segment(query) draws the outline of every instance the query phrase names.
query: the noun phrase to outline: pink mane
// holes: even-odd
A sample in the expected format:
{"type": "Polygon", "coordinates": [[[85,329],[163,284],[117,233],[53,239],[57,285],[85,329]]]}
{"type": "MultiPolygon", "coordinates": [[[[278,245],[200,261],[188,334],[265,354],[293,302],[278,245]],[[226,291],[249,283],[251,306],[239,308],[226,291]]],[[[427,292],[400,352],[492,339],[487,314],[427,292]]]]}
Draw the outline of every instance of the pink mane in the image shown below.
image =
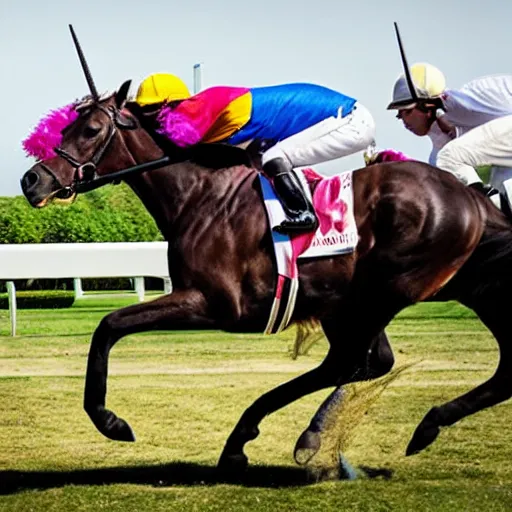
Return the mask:
{"type": "Polygon", "coordinates": [[[171,107],[164,105],[161,109],[157,117],[157,120],[160,126],[156,131],[165,136],[177,145],[183,147],[196,144],[201,140],[201,135],[182,114],[173,111],[171,107]]]}
{"type": "Polygon", "coordinates": [[[76,104],[73,103],[52,111],[40,120],[38,124],[26,139],[22,143],[22,147],[28,156],[32,156],[39,160],[45,160],[56,156],[54,148],[60,146],[62,139],[61,131],[77,119],[78,115],[75,109],[76,104]]]}
{"type": "Polygon", "coordinates": [[[399,151],[396,151],[391,149],[387,149],[380,152],[381,161],[383,162],[392,161],[407,161],[412,160],[412,159],[403,153],[399,151]]]}
{"type": "Polygon", "coordinates": [[[374,163],[390,162],[395,161],[409,161],[414,159],[409,157],[400,151],[396,151],[392,149],[387,149],[378,152],[371,160],[370,165],[374,163]]]}

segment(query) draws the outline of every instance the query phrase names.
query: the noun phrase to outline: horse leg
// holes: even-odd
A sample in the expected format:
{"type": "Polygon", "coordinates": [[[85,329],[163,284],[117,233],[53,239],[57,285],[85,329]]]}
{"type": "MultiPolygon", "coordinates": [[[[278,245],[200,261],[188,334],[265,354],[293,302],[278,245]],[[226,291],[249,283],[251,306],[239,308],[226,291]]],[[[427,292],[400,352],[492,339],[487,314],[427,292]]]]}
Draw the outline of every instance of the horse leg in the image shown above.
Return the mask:
{"type": "MultiPolygon", "coordinates": [[[[344,358],[350,354],[352,358],[350,363],[343,371],[343,376],[338,381],[336,389],[327,397],[313,417],[309,425],[298,438],[294,451],[294,458],[298,464],[305,464],[319,451],[321,444],[321,434],[324,430],[325,424],[331,410],[344,399],[344,385],[351,382],[376,379],[388,373],[394,365],[394,357],[386,333],[382,330],[370,341],[370,348],[365,352],[360,351],[344,353],[344,358]]],[[[324,325],[324,331],[332,336],[343,337],[346,344],[344,336],[337,330],[324,325]]]]}
{"type": "Polygon", "coordinates": [[[93,335],[89,352],[86,376],[84,399],[84,408],[97,429],[108,438],[121,441],[135,441],[135,435],[127,422],[119,417],[113,412],[105,408],[108,368],[108,359],[110,350],[118,340],[127,335],[150,330],[176,330],[212,328],[214,324],[214,320],[208,316],[206,303],[202,294],[197,291],[177,291],[152,301],[123,308],[112,313],[103,318],[93,335]]]}
{"type": "Polygon", "coordinates": [[[497,340],[500,351],[500,360],[495,374],[486,382],[467,393],[449,402],[437,407],[433,407],[426,415],[416,429],[406,450],[406,455],[416,454],[431,444],[437,437],[442,426],[450,426],[465,417],[504,401],[512,397],[512,350],[508,320],[509,313],[506,308],[508,301],[503,300],[501,309],[494,301],[490,301],[481,311],[474,309],[482,321],[491,331],[497,340]]]}
{"type": "Polygon", "coordinates": [[[259,434],[258,424],[267,416],[306,395],[331,386],[335,385],[337,376],[335,358],[330,350],[323,362],[317,367],[271,390],[260,397],[248,408],[244,412],[226,442],[218,463],[218,467],[223,470],[234,471],[243,469],[247,466],[248,460],[243,450],[246,443],[256,438],[259,434]]]}
{"type": "Polygon", "coordinates": [[[390,372],[394,365],[395,359],[387,335],[383,329],[373,340],[368,354],[366,367],[364,370],[365,372],[360,380],[369,380],[376,379],[385,375],[390,372]]]}
{"type": "MultiPolygon", "coordinates": [[[[402,307],[390,307],[391,300],[387,299],[387,306],[375,310],[370,307],[370,311],[380,312],[372,315],[372,321],[366,322],[364,326],[356,325],[351,319],[358,317],[353,315],[358,311],[356,300],[347,303],[344,317],[321,321],[324,331],[331,345],[329,352],[321,365],[305,374],[279,386],[258,398],[243,414],[229,437],[219,460],[219,467],[226,469],[239,469],[247,466],[247,458],[243,451],[245,444],[257,437],[259,433],[258,426],[264,417],[302,397],[325,388],[351,381],[364,364],[373,340],[378,338],[379,334],[391,319],[402,307]],[[346,341],[357,340],[355,344],[347,344],[346,341]],[[343,343],[333,343],[333,340],[341,341],[343,337],[343,343]]],[[[383,343],[382,354],[388,353],[383,343]]],[[[384,340],[385,336],[378,339],[384,340]]]]}

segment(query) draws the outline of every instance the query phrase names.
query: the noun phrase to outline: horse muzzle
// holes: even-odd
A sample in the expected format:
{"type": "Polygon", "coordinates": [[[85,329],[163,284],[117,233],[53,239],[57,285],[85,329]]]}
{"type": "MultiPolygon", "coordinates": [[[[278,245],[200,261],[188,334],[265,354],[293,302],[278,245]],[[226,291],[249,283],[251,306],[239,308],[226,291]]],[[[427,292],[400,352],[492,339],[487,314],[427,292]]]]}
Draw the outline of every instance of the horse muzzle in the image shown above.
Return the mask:
{"type": "Polygon", "coordinates": [[[22,191],[31,206],[38,208],[46,206],[51,200],[60,198],[60,199],[68,201],[73,199],[74,194],[69,187],[63,187],[49,169],[43,164],[40,163],[35,165],[22,176],[20,183],[22,191]]]}

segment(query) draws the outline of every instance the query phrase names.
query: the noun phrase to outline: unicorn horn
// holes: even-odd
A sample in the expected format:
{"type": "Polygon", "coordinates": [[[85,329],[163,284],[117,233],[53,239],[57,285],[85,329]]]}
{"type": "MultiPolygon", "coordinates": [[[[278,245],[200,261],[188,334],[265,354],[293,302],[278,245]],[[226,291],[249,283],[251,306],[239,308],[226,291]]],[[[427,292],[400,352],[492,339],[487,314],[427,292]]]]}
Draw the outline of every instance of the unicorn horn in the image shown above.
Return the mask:
{"type": "Polygon", "coordinates": [[[395,30],[400,52],[403,66],[406,80],[411,96],[414,101],[418,101],[419,100],[416,88],[412,78],[410,70],[405,53],[402,42],[397,22],[394,23],[395,30]]]}
{"type": "Polygon", "coordinates": [[[89,68],[74,30],[71,24],[69,24],[69,29],[70,29],[74,44],[78,54],[82,68],[84,72],[91,94],[93,98],[96,102],[100,99],[89,68]]]}

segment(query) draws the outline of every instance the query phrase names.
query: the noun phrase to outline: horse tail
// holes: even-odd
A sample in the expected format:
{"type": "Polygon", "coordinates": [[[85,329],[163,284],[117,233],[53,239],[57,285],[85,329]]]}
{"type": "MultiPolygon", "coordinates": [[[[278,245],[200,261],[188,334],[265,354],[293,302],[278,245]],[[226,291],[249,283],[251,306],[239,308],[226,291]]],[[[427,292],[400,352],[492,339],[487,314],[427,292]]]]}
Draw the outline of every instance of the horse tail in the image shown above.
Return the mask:
{"type": "Polygon", "coordinates": [[[307,354],[311,347],[319,340],[324,337],[324,333],[320,323],[317,319],[308,319],[310,320],[299,321],[296,323],[297,327],[296,335],[291,354],[292,359],[297,360],[298,356],[307,354]]]}

